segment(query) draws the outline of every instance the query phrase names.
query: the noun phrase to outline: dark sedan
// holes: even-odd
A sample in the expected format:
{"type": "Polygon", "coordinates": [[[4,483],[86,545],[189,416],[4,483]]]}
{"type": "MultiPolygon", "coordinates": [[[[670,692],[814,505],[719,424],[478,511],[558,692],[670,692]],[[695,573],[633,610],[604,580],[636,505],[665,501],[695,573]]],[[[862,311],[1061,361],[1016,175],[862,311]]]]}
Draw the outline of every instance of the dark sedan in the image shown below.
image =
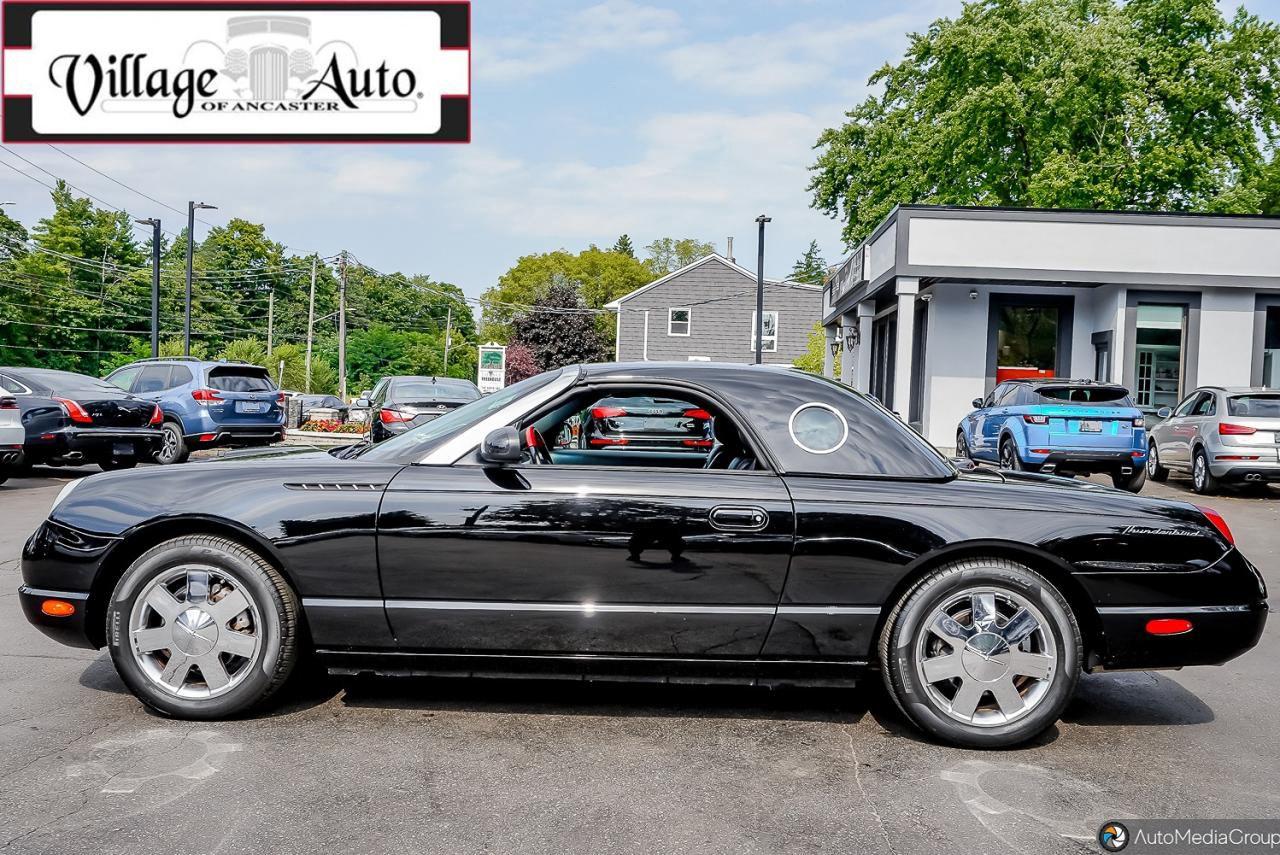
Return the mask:
{"type": "Polygon", "coordinates": [[[765,366],[643,363],[569,367],[536,376],[449,413],[386,443],[104,475],[68,484],[24,550],[21,601],[30,621],[65,644],[108,648],[125,683],[145,704],[170,715],[204,720],[234,715],[265,700],[287,679],[306,646],[338,673],[551,673],[579,678],[851,683],[877,669],[905,715],[936,738],[974,747],[1006,746],[1034,737],[1058,719],[1082,671],[1222,664],[1256,645],[1268,614],[1263,582],[1214,511],[1036,474],[959,470],[876,401],[816,375],[765,366]],[[646,449],[565,448],[546,442],[586,408],[616,397],[672,398],[708,411],[717,447],[706,457],[646,449]]]}
{"type": "Polygon", "coordinates": [[[105,470],[132,468],[140,460],[149,460],[160,445],[163,414],[155,403],[135,397],[102,380],[70,372],[44,369],[0,367],[0,391],[12,395],[18,404],[25,435],[21,467],[42,464],[74,466],[95,463],[105,470]]]}
{"type": "Polygon", "coordinates": [[[378,443],[420,426],[456,408],[481,398],[481,393],[474,383],[466,380],[438,377],[403,376],[384,378],[375,389],[368,403],[370,407],[370,438],[373,443],[378,443]]]}
{"type": "Polygon", "coordinates": [[[602,400],[586,410],[580,417],[581,427],[577,445],[590,448],[641,449],[707,454],[713,445],[710,413],[685,401],[663,398],[614,397],[602,400]]]}

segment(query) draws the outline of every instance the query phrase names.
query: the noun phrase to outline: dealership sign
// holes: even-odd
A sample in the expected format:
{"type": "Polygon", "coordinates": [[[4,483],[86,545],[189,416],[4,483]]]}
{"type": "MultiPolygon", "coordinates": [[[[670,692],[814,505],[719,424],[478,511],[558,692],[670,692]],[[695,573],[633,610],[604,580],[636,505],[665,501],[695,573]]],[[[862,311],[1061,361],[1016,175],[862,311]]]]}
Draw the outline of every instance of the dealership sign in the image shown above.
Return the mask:
{"type": "Polygon", "coordinates": [[[500,390],[505,387],[505,367],[506,347],[492,343],[479,346],[478,370],[477,385],[482,393],[487,394],[500,390]]]}
{"type": "Polygon", "coordinates": [[[467,142],[470,134],[470,27],[468,2],[418,2],[414,0],[308,0],[264,2],[257,0],[75,0],[5,0],[3,7],[3,137],[5,142],[219,141],[258,142],[467,142]]]}

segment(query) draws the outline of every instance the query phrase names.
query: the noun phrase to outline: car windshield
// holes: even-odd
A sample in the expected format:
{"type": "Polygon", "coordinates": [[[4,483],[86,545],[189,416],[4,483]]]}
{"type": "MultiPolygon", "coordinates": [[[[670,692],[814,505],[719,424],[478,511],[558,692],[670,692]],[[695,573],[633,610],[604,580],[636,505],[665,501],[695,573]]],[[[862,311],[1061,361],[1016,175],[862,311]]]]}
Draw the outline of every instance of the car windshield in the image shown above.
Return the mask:
{"type": "Polygon", "coordinates": [[[549,371],[524,380],[485,397],[470,405],[453,410],[422,425],[374,446],[367,447],[357,454],[361,459],[411,462],[418,459],[435,443],[475,424],[519,398],[548,384],[561,375],[562,371],[549,371]]]}
{"type": "Polygon", "coordinates": [[[434,381],[429,379],[393,381],[388,396],[391,400],[410,402],[433,402],[438,400],[453,401],[471,401],[481,398],[479,390],[467,383],[451,382],[446,380],[434,381]]]}
{"type": "Polygon", "coordinates": [[[1134,406],[1126,389],[1121,387],[1078,385],[1080,386],[1056,386],[1040,387],[1035,390],[1040,398],[1054,404],[1068,403],[1075,405],[1092,406],[1129,407],[1134,406]]]}
{"type": "Polygon", "coordinates": [[[1250,394],[1229,397],[1227,402],[1229,415],[1240,417],[1265,418],[1280,418],[1280,394],[1250,394]]]}

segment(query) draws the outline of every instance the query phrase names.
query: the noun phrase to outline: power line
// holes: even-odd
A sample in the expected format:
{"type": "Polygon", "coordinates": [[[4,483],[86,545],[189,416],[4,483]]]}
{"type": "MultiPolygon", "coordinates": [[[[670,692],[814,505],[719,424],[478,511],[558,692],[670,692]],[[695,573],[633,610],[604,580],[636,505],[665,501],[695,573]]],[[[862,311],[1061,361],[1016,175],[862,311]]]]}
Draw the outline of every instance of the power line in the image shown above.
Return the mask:
{"type": "MultiPolygon", "coordinates": [[[[142,197],[182,216],[187,216],[187,212],[170,205],[115,178],[52,144],[46,144],[52,149],[102,177],[142,197]]],[[[196,217],[196,221],[212,228],[215,225],[196,217]]]]}

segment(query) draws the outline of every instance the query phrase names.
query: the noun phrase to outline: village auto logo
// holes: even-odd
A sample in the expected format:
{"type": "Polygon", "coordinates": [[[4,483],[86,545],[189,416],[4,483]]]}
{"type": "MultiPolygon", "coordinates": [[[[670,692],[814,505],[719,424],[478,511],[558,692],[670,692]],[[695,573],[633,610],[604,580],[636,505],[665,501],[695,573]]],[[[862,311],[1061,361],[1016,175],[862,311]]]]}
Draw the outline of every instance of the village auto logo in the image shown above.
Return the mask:
{"type": "Polygon", "coordinates": [[[467,142],[470,135],[470,3],[402,0],[265,2],[254,0],[128,0],[66,4],[53,0],[8,0],[4,4],[3,138],[6,142],[119,141],[467,142]]]}

